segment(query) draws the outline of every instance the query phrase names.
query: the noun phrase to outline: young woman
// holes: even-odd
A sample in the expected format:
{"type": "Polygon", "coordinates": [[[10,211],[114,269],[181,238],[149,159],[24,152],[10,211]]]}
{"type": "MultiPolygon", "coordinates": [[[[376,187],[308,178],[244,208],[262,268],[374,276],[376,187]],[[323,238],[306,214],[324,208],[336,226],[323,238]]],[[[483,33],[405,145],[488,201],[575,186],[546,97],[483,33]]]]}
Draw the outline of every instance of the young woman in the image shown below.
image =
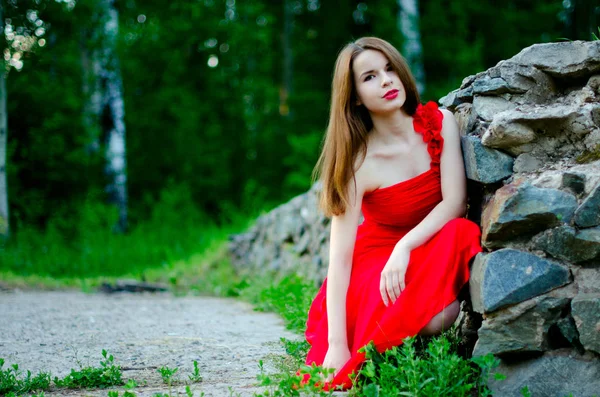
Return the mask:
{"type": "Polygon", "coordinates": [[[359,369],[365,355],[357,351],[372,340],[381,351],[402,343],[404,338],[418,334],[436,334],[452,325],[460,310],[456,297],[469,278],[469,260],[481,250],[479,226],[463,217],[466,209],[466,181],[457,124],[451,112],[439,109],[433,101],[421,106],[413,76],[401,54],[385,40],[365,36],[345,46],[338,56],[333,79],[330,118],[322,153],[316,168],[322,182],[321,206],[327,215],[332,216],[328,274],[309,311],[306,337],[311,346],[305,362],[336,370],[325,388],[352,386],[349,375],[359,369]],[[361,210],[365,220],[359,225],[361,210]]]}

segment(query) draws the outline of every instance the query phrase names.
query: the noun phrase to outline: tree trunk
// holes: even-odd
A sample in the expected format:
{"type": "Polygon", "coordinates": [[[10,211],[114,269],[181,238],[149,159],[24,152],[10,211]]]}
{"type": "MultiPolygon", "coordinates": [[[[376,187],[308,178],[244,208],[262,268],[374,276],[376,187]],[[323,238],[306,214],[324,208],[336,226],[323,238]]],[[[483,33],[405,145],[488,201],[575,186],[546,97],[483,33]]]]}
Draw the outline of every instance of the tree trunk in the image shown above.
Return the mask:
{"type": "Polygon", "coordinates": [[[127,203],[128,199],[127,190],[126,145],[124,115],[123,86],[117,50],[118,22],[118,13],[114,6],[114,0],[99,0],[94,11],[94,23],[89,31],[83,31],[81,47],[82,47],[83,90],[86,98],[83,120],[88,134],[88,150],[92,153],[96,152],[103,142],[105,150],[105,173],[108,180],[105,190],[109,197],[109,201],[118,207],[119,219],[114,229],[119,232],[124,232],[127,228],[127,203]]]}
{"type": "Polygon", "coordinates": [[[292,40],[291,40],[293,24],[293,5],[291,0],[283,0],[283,21],[282,44],[283,60],[282,65],[283,69],[282,74],[282,86],[280,90],[280,114],[285,117],[290,117],[289,98],[292,90],[293,78],[293,54],[291,44],[292,40]]]}
{"type": "MultiPolygon", "coordinates": [[[[4,60],[0,69],[0,239],[5,239],[9,237],[10,228],[9,219],[8,192],[6,169],[7,151],[7,113],[6,98],[7,94],[6,87],[6,70],[4,60]]],[[[3,7],[0,2],[0,31],[3,37],[0,41],[3,45],[0,46],[3,51],[4,47],[4,23],[3,7]]]]}
{"type": "Polygon", "coordinates": [[[398,14],[398,28],[403,36],[402,54],[406,59],[415,78],[418,91],[421,95],[425,89],[425,75],[422,57],[422,47],[419,26],[419,17],[418,0],[398,0],[399,9],[398,14]]]}

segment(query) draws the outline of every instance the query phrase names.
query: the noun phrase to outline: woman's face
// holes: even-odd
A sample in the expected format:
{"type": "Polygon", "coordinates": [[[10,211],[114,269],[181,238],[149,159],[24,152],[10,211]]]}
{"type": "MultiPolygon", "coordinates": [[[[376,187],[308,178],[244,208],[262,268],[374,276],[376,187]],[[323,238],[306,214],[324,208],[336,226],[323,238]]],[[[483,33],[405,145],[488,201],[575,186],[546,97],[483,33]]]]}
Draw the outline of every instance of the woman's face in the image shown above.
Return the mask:
{"type": "Polygon", "coordinates": [[[397,110],[402,107],[406,99],[406,93],[402,83],[398,75],[394,70],[391,64],[384,54],[379,51],[369,49],[362,52],[354,59],[353,67],[354,81],[358,98],[357,105],[363,105],[368,109],[370,113],[385,113],[397,110]]]}

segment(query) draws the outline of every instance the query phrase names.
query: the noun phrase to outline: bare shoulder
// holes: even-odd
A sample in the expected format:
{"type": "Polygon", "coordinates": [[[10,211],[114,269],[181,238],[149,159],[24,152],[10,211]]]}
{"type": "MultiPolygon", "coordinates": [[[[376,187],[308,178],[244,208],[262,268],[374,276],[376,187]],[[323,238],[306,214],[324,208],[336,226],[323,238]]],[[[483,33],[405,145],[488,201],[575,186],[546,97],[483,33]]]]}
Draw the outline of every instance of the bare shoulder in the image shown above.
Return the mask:
{"type": "Polygon", "coordinates": [[[445,108],[440,108],[440,110],[443,115],[442,125],[442,129],[441,133],[444,138],[457,139],[459,136],[459,130],[457,121],[453,113],[449,110],[445,108]]]}
{"type": "Polygon", "coordinates": [[[356,176],[357,186],[363,194],[366,192],[373,190],[377,187],[376,180],[376,171],[378,167],[377,158],[374,154],[367,150],[365,157],[362,161],[357,161],[357,166],[355,174],[356,176]]]}

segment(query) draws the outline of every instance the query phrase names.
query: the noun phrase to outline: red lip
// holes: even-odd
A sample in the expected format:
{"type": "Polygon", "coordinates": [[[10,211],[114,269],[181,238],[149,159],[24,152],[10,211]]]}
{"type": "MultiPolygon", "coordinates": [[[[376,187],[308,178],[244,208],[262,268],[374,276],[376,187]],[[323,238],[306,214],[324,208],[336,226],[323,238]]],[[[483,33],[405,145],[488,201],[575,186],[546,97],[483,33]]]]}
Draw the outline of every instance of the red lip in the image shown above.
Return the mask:
{"type": "Polygon", "coordinates": [[[392,89],[385,93],[386,94],[382,97],[386,97],[390,95],[396,94],[396,93],[400,91],[396,89],[392,89]]]}

